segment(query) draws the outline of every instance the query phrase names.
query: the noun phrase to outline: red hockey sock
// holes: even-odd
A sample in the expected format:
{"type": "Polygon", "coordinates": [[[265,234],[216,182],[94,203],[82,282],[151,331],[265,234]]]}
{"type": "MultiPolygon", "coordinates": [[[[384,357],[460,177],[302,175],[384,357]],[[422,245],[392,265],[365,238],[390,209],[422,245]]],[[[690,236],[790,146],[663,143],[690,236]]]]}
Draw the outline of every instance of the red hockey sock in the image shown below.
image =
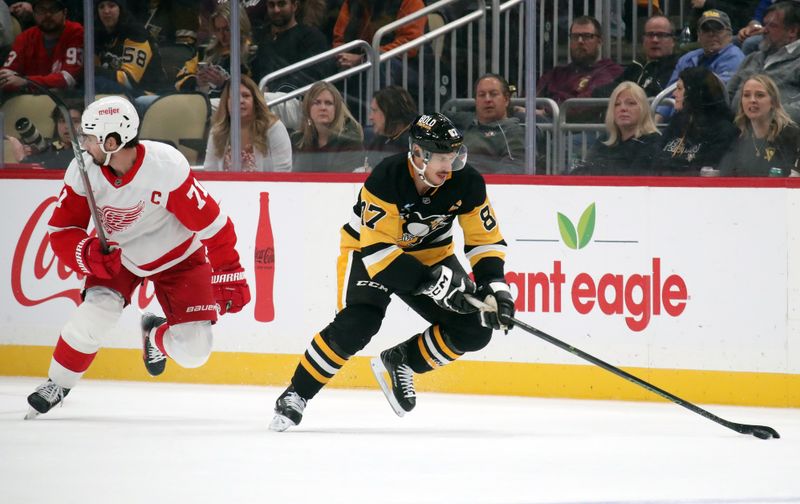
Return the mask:
{"type": "Polygon", "coordinates": [[[83,373],[90,366],[96,355],[96,353],[89,354],[83,353],[73,348],[60,336],[54,350],[53,357],[59,364],[68,370],[77,373],[83,373]]]}
{"type": "Polygon", "coordinates": [[[154,337],[153,341],[158,349],[165,355],[170,356],[165,349],[163,341],[166,332],[169,328],[169,324],[165,323],[156,328],[154,337]]]}

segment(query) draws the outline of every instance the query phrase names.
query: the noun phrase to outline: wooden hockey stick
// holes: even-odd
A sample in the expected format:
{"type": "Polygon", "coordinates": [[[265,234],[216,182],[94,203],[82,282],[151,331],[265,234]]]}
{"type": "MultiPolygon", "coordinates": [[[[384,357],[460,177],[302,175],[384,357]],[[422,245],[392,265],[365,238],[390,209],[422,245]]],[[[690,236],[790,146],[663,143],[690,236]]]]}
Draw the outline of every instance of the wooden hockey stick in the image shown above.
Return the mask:
{"type": "Polygon", "coordinates": [[[77,133],[74,128],[68,108],[61,98],[56,95],[49,89],[19,74],[15,74],[20,78],[24,79],[27,83],[48,96],[54,101],[69,129],[74,156],[78,163],[80,174],[86,190],[88,203],[91,215],[96,231],[96,235],[100,242],[101,247],[104,253],[109,252],[107,241],[95,200],[87,170],[78,139],[77,133]]]}
{"type": "MultiPolygon", "coordinates": [[[[689,410],[732,430],[742,434],[749,434],[761,439],[780,438],[779,432],[769,426],[744,424],[729,421],[717,416],[706,410],[686,400],[681,398],[600,359],[560,340],[544,332],[513,317],[509,317],[515,326],[556,346],[570,353],[602,368],[620,377],[644,388],[689,410]]],[[[496,311],[496,309],[467,294],[467,301],[480,310],[496,311]]]]}

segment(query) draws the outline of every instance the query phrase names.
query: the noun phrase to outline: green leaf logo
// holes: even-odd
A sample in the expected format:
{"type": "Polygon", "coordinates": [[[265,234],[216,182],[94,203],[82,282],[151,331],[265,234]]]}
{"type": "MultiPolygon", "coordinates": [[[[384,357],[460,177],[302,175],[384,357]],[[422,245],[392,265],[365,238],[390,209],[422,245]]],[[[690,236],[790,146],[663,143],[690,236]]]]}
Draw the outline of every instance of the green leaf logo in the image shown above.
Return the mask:
{"type": "Polygon", "coordinates": [[[596,210],[595,203],[591,203],[584,211],[579,220],[577,230],[568,217],[558,211],[557,216],[559,229],[562,239],[567,246],[572,249],[580,249],[585,247],[590,241],[594,232],[596,216],[596,210]]]}

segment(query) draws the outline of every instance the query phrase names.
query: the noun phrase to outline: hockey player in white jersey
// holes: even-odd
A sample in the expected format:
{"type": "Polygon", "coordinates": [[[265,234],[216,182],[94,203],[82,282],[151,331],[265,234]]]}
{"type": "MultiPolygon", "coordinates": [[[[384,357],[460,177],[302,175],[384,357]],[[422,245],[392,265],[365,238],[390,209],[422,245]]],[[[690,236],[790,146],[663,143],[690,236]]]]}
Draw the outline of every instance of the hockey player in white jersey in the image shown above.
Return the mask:
{"type": "Polygon", "coordinates": [[[130,301],[133,290],[147,277],[154,284],[155,292],[166,318],[145,314],[142,318],[143,361],[147,370],[153,377],[161,374],[169,357],[182,367],[191,368],[203,366],[212,349],[212,327],[219,314],[239,311],[250,301],[250,292],[235,248],[236,235],[232,221],[221,212],[216,202],[193,176],[187,161],[179,151],[163,143],[138,140],[139,117],[130,102],[115,96],[100,99],[91,104],[82,115],[82,144],[89,182],[110,250],[104,251],[98,238],[87,233],[91,214],[85,185],[81,177],[77,160],[73,160],[65,173],[64,184],[49,224],[51,246],[57,256],[74,270],[86,274],[82,302],[63,327],[52,357],[47,381],[28,397],[30,410],[26,418],[33,418],[61,402],[89,367],[112,327],[130,301]]]}

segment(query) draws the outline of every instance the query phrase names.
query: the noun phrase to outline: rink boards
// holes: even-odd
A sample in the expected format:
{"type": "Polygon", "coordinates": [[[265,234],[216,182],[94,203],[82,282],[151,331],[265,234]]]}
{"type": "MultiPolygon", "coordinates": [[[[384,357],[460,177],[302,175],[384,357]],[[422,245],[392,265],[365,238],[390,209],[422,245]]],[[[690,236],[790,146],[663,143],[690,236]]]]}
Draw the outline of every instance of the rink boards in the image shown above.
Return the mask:
{"type": "MultiPolygon", "coordinates": [[[[800,339],[798,317],[800,230],[794,219],[800,204],[800,185],[793,180],[583,179],[552,177],[490,177],[489,194],[508,247],[507,278],[517,297],[518,317],[560,339],[695,402],[800,407],[800,339]]],[[[215,327],[215,352],[206,367],[185,371],[172,364],[161,379],[169,381],[281,385],[287,381],[311,337],[334,317],[339,229],[347,219],[363,178],[358,175],[317,175],[308,180],[292,174],[240,175],[200,174],[199,179],[236,223],[241,254],[255,299],[242,313],[223,317],[215,327]],[[261,193],[268,193],[274,255],[274,278],[270,286],[255,278],[256,243],[261,193]],[[274,320],[256,321],[255,309],[272,291],[274,320]]],[[[55,259],[46,241],[46,224],[61,186],[60,173],[6,172],[0,188],[0,209],[5,217],[0,243],[2,291],[0,297],[0,374],[44,376],[60,329],[78,302],[81,279],[55,259]]],[[[497,332],[488,347],[436,372],[420,377],[418,389],[453,392],[637,400],[655,399],[646,392],[516,328],[507,335],[497,332]]],[[[149,380],[141,364],[137,309],[159,311],[150,286],[136,295],[86,377],[133,380],[149,380]]],[[[395,299],[379,334],[330,384],[343,387],[374,387],[365,358],[426,328],[425,322],[395,299]]],[[[461,248],[460,231],[456,231],[457,250],[461,248]]]]}

